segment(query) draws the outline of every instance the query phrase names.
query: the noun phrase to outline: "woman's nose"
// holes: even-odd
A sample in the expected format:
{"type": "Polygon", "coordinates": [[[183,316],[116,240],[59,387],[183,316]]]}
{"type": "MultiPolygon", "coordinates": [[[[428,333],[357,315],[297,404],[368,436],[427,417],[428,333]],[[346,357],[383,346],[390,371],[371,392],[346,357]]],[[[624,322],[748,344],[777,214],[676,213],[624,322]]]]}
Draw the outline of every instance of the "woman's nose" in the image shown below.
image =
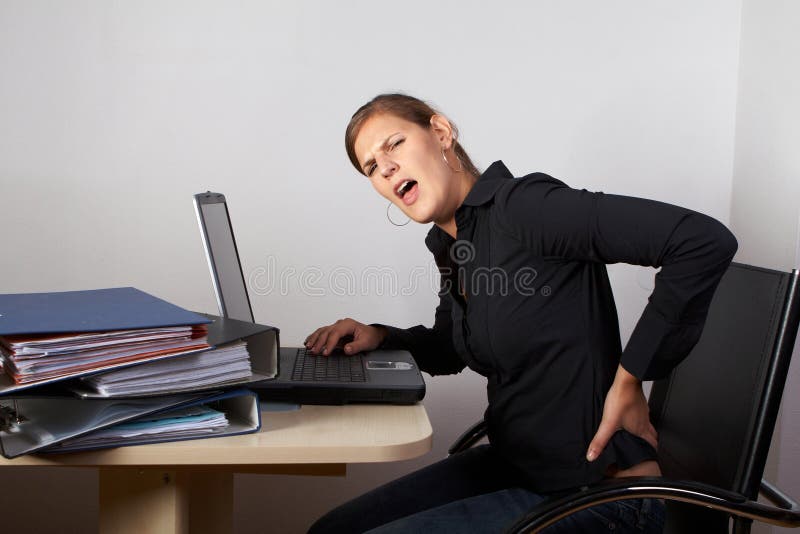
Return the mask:
{"type": "Polygon", "coordinates": [[[397,165],[394,161],[387,159],[382,160],[384,161],[379,162],[379,165],[382,176],[388,177],[394,174],[398,169],[397,165]]]}

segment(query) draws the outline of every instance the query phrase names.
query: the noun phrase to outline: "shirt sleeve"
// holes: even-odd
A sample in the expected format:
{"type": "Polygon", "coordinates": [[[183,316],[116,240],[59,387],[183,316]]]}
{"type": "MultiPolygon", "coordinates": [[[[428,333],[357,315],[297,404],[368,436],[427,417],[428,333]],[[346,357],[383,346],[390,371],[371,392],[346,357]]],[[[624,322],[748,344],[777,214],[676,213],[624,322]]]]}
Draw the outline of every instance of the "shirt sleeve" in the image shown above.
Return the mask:
{"type": "Polygon", "coordinates": [[[661,268],[655,278],[655,287],[621,357],[623,367],[642,381],[662,378],[685,358],[699,339],[713,294],[737,249],[736,239],[726,227],[711,217],[683,208],[651,200],[571,189],[561,182],[544,174],[536,174],[514,180],[499,190],[496,196],[500,223],[524,244],[543,256],[606,263],[620,262],[661,268]]]}
{"type": "Polygon", "coordinates": [[[440,295],[440,302],[436,309],[434,325],[432,329],[421,325],[405,329],[379,324],[371,325],[384,327],[387,331],[387,336],[379,347],[381,349],[392,349],[409,350],[420,369],[432,375],[453,374],[458,373],[465,368],[465,364],[458,355],[453,345],[452,338],[451,298],[447,293],[440,295]]]}

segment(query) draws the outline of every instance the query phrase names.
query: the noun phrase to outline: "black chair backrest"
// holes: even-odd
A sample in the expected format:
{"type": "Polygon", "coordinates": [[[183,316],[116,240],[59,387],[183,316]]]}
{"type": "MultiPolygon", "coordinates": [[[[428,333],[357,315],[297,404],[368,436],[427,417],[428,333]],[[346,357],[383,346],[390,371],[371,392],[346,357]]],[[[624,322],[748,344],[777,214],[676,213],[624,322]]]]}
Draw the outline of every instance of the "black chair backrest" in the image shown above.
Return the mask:
{"type": "MultiPolygon", "coordinates": [[[[757,496],[775,424],[800,319],[800,286],[797,272],[787,273],[733,263],[723,277],[713,299],[701,338],[689,356],[667,378],[654,383],[650,397],[651,418],[659,433],[659,455],[663,474],[668,478],[700,481],[742,494],[754,500],[757,496]]],[[[696,506],[668,503],[666,532],[728,532],[729,518],[724,514],[696,506]]],[[[734,532],[749,532],[749,521],[735,520],[734,532]]]]}

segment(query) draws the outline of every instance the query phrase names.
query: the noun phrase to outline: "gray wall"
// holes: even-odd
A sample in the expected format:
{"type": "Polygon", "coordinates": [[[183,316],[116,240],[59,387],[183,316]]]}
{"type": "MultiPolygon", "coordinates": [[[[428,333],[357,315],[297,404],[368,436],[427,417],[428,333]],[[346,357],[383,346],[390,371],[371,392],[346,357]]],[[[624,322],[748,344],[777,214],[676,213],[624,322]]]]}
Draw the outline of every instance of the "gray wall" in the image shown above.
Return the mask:
{"type": "MultiPolygon", "coordinates": [[[[189,195],[211,188],[227,194],[246,272],[289,280],[285,287],[253,286],[256,319],[280,326],[285,345],[297,344],[314,328],[343,316],[404,326],[433,321],[435,275],[427,274],[413,291],[408,281],[431,266],[420,225],[395,228],[385,220],[385,205],[349,166],[342,149],[343,128],[353,109],[377,92],[403,90],[431,100],[460,125],[463,142],[481,168],[501,157],[514,172],[546,171],[577,187],[656,198],[690,207],[730,222],[732,191],[744,176],[742,136],[735,145],[735,121],[741,122],[740,23],[754,9],[737,1],[495,2],[367,2],[193,2],[0,1],[0,225],[5,253],[0,268],[3,292],[62,290],[132,285],[192,309],[214,311],[214,302],[189,195]],[[386,268],[382,285],[363,274],[386,268]],[[357,282],[349,292],[338,289],[349,276],[357,282]],[[322,274],[310,290],[303,275],[322,274]]],[[[353,466],[345,479],[237,476],[237,533],[261,532],[267,515],[280,532],[300,532],[322,511],[382,481],[442,457],[449,442],[481,413],[485,404],[482,378],[467,373],[430,379],[426,404],[435,430],[434,451],[419,460],[391,465],[353,466]]],[[[79,469],[46,474],[22,469],[0,472],[0,507],[19,511],[6,525],[19,532],[84,532],[95,528],[96,477],[79,469]],[[46,514],[28,506],[32,492],[49,507],[46,514]]],[[[626,339],[652,288],[651,269],[611,266],[623,335],[626,339]]],[[[753,47],[752,65],[771,57],[769,50],[753,47]]],[[[792,101],[788,89],[776,96],[792,101]]],[[[744,43],[741,72],[747,67],[744,43]]]]}
{"type": "MultiPolygon", "coordinates": [[[[731,210],[731,227],[741,243],[736,260],[786,270],[800,266],[800,120],[800,71],[797,67],[800,56],[800,36],[796,30],[800,19],[800,6],[797,2],[744,0],[742,14],[735,156],[731,210]]],[[[800,454],[800,367],[796,357],[791,367],[779,421],[768,462],[767,475],[791,495],[800,496],[800,470],[797,465],[800,454]]],[[[792,532],[788,529],[761,526],[757,532],[792,532]]]]}

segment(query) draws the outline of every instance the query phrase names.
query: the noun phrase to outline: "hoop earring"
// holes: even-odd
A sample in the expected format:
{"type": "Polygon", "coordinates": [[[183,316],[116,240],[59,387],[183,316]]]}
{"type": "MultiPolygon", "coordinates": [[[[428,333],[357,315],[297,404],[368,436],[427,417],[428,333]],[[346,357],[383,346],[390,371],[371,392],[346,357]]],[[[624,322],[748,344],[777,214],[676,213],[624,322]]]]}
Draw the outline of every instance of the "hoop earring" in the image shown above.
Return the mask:
{"type": "Polygon", "coordinates": [[[409,218],[403,223],[397,223],[393,220],[392,219],[390,215],[390,210],[391,208],[394,204],[390,201],[387,207],[386,215],[389,222],[395,226],[400,227],[407,225],[410,222],[411,218],[409,218]]]}
{"type": "Polygon", "coordinates": [[[459,163],[459,168],[457,169],[453,169],[448,160],[446,156],[445,151],[446,150],[442,149],[442,156],[445,163],[448,168],[452,171],[456,173],[460,173],[463,172],[463,163],[458,156],[456,153],[456,157],[459,163]]]}

